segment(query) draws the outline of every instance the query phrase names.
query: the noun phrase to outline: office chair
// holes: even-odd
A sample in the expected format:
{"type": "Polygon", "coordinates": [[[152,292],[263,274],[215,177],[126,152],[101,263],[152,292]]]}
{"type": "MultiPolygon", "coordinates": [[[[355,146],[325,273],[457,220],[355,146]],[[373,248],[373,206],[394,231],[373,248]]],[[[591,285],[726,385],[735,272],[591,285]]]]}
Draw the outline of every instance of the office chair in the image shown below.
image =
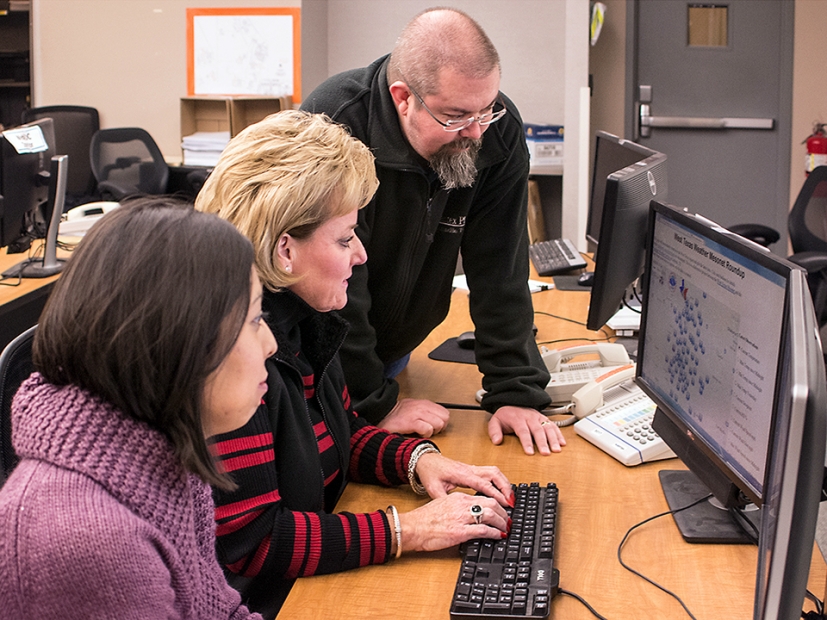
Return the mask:
{"type": "Polygon", "coordinates": [[[128,196],[136,194],[166,194],[169,175],[169,168],[153,138],[143,129],[135,127],[98,130],[93,136],[90,144],[89,157],[93,173],[97,181],[98,192],[103,200],[119,201],[128,196]]]}
{"type": "Polygon", "coordinates": [[[31,351],[36,325],[17,336],[0,354],[0,410],[0,486],[5,482],[18,460],[13,450],[11,440],[11,408],[12,398],[21,384],[34,370],[31,351]]]}
{"type": "MultiPolygon", "coordinates": [[[[806,269],[808,276],[808,284],[812,295],[819,326],[824,328],[827,323],[827,166],[819,166],[810,172],[802,187],[788,216],[788,231],[793,253],[788,259],[806,269]]],[[[779,233],[770,227],[758,224],[741,224],[730,227],[730,230],[765,246],[769,246],[780,238],[779,233]]]]}
{"type": "Polygon", "coordinates": [[[55,145],[57,153],[69,155],[69,162],[65,210],[81,204],[98,200],[96,193],[96,181],[89,162],[89,149],[92,137],[100,127],[98,110],[92,107],[71,105],[55,105],[27,109],[23,111],[21,121],[27,123],[44,118],[52,118],[55,134],[55,145]]]}

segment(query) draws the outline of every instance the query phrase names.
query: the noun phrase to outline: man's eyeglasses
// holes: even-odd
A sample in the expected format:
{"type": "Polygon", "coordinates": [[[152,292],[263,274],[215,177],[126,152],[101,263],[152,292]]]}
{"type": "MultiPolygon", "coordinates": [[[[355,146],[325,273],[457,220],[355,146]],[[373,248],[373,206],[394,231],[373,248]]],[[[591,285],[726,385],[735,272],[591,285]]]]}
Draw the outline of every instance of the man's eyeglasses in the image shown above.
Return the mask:
{"type": "Polygon", "coordinates": [[[438,118],[428,107],[421,96],[408,84],[408,87],[431,117],[443,127],[444,131],[449,132],[458,132],[470,126],[475,122],[482,126],[490,125],[504,116],[506,112],[504,104],[500,96],[497,97],[497,102],[501,106],[500,110],[490,113],[477,116],[472,116],[465,119],[443,121],[438,118]]]}

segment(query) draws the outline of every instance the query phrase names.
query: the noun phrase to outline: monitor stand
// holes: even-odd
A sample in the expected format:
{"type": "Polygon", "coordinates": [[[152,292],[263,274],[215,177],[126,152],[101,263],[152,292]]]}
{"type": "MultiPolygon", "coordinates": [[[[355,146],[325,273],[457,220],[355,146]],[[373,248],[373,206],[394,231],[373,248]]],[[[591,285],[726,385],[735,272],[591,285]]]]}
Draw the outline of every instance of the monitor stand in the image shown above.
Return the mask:
{"type": "MultiPolygon", "coordinates": [[[[725,507],[713,497],[691,508],[672,514],[675,522],[682,536],[687,542],[696,543],[754,544],[754,540],[747,536],[725,507]]],[[[671,511],[688,505],[710,494],[709,490],[693,472],[685,470],[660,470],[659,475],[662,488],[671,511]]],[[[743,509],[744,516],[755,526],[755,532],[760,531],[761,512],[753,503],[743,509]]]]}
{"type": "Polygon", "coordinates": [[[56,253],[58,232],[64,206],[66,190],[68,167],[68,155],[52,156],[50,167],[48,204],[52,207],[46,237],[44,256],[42,259],[30,258],[19,263],[2,273],[2,278],[45,278],[56,274],[62,271],[66,261],[57,258],[56,253]]]}

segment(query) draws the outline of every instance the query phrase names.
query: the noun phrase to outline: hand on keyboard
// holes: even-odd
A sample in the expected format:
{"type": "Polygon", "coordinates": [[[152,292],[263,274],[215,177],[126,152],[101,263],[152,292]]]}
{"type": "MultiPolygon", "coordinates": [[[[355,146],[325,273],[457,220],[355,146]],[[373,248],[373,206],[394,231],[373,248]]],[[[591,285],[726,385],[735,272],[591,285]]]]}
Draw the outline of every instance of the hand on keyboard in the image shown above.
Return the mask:
{"type": "Polygon", "coordinates": [[[493,499],[482,496],[474,496],[460,492],[456,492],[430,502],[410,512],[399,514],[402,533],[402,551],[432,551],[444,549],[477,538],[501,540],[507,536],[509,518],[506,510],[493,499]],[[480,523],[476,523],[471,510],[471,506],[479,506],[483,509],[480,523]]]}
{"type": "Polygon", "coordinates": [[[514,495],[511,484],[503,473],[496,466],[474,466],[455,461],[435,452],[423,454],[418,461],[415,473],[428,493],[433,498],[443,497],[451,491],[460,487],[472,489],[494,499],[503,506],[512,505],[514,495]]]}

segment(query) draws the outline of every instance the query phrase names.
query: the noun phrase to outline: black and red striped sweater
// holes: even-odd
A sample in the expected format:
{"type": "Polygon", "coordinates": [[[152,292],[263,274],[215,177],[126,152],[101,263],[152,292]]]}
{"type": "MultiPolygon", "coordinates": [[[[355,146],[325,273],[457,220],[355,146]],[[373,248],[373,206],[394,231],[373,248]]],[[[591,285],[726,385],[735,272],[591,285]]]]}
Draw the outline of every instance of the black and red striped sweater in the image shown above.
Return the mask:
{"type": "Polygon", "coordinates": [[[392,530],[382,506],[367,514],[334,513],[335,506],[348,480],[391,486],[407,483],[407,464],[413,449],[426,440],[405,438],[370,425],[352,409],[337,353],[348,325],[334,313],[317,313],[291,292],[265,292],[263,306],[278,343],[278,352],[268,362],[268,391],[253,418],[241,429],[214,438],[213,448],[239,488],[232,492],[215,491],[218,556],[230,580],[252,608],[272,617],[297,577],[336,572],[389,560],[392,530]]]}

